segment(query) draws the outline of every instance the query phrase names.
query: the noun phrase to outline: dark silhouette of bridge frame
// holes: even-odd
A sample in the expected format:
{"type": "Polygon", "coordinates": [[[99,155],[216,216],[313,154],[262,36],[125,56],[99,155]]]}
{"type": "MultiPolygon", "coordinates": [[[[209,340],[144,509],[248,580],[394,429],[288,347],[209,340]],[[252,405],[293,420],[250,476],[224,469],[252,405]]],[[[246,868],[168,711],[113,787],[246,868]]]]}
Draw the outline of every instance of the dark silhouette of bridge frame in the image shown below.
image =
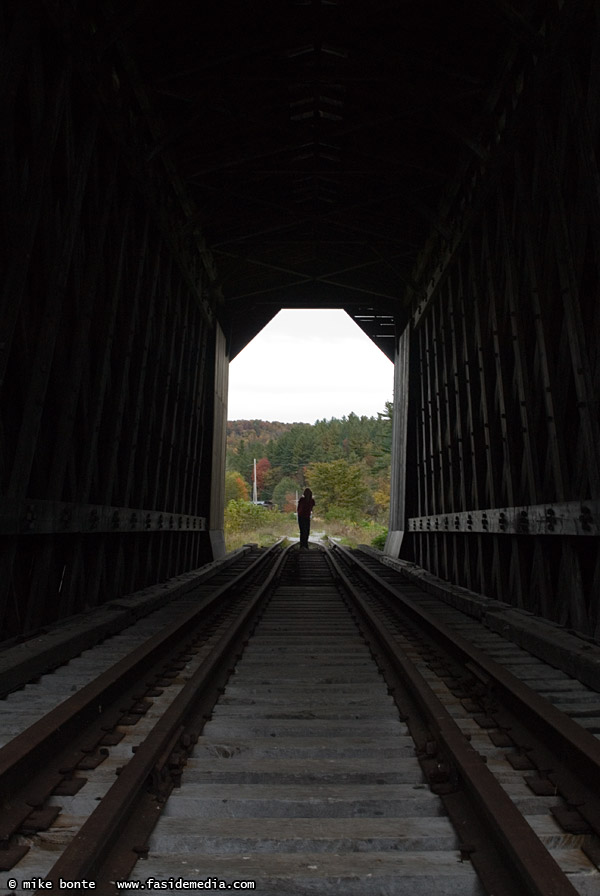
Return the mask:
{"type": "Polygon", "coordinates": [[[413,562],[441,580],[477,591],[596,638],[599,624],[600,395],[600,103],[600,11],[592,0],[467,0],[463,3],[338,0],[264,0],[260,2],[5,0],[0,9],[2,152],[2,310],[0,320],[0,615],[3,639],[21,637],[63,618],[193,570],[223,552],[223,482],[228,363],[282,307],[342,307],[395,364],[392,501],[387,553],[413,562]]]}

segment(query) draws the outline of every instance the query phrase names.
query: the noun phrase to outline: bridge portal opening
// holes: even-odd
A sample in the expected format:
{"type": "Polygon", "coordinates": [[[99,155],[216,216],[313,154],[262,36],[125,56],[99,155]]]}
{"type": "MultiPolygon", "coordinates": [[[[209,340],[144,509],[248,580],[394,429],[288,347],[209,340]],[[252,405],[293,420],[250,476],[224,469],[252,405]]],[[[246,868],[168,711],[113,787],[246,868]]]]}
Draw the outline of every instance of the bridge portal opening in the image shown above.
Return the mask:
{"type": "Polygon", "coordinates": [[[317,498],[313,531],[316,538],[321,533],[351,538],[354,530],[359,541],[384,540],[388,521],[391,454],[391,406],[393,398],[394,365],[343,309],[283,309],[229,365],[228,413],[225,482],[225,531],[227,551],[249,537],[260,542],[272,534],[298,536],[294,515],[296,498],[308,484],[317,498]],[[247,520],[241,518],[247,507],[247,520]]]}
{"type": "Polygon", "coordinates": [[[357,325],[346,312],[340,309],[284,309],[262,330],[229,365],[228,419],[314,423],[318,420],[343,417],[353,413],[359,416],[377,416],[392,399],[393,383],[393,364],[357,325]]]}

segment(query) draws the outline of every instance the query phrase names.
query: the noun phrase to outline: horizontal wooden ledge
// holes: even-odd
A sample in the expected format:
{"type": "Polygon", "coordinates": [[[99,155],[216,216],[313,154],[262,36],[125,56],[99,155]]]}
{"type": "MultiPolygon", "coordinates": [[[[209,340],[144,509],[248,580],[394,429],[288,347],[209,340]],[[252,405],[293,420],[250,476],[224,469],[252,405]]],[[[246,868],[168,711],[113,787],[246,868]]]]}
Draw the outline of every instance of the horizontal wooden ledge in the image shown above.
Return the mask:
{"type": "Polygon", "coordinates": [[[0,502],[0,534],[11,535],[128,533],[189,532],[206,531],[206,518],[182,513],[91,504],[82,504],[34,499],[18,501],[4,498],[0,502]]]}
{"type": "Polygon", "coordinates": [[[408,531],[416,533],[471,533],[521,535],[600,536],[600,501],[592,500],[476,510],[408,518],[408,531]]]}

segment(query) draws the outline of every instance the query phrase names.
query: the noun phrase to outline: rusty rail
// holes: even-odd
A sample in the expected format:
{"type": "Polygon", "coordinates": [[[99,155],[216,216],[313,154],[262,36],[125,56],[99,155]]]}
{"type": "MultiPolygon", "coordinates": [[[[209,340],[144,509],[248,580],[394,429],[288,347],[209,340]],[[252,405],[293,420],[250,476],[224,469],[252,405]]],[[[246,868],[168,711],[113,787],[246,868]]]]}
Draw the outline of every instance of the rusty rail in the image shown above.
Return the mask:
{"type": "MultiPolygon", "coordinates": [[[[208,717],[262,608],[285,557],[283,551],[276,560],[265,579],[233,626],[224,633],[211,652],[157,723],[150,734],[138,748],[102,801],[54,865],[46,880],[57,884],[60,878],[74,880],[93,877],[105,885],[109,882],[103,866],[113,867],[118,862],[122,873],[128,862],[124,852],[129,853],[131,868],[136,861],[135,844],[121,839],[122,832],[129,819],[135,814],[138,803],[146,794],[147,785],[158,767],[162,767],[189,731],[190,746],[199,733],[198,720],[208,717]],[[116,846],[116,857],[110,851],[116,846]]],[[[157,797],[164,801],[170,789],[168,784],[157,797]]]]}
{"type": "MultiPolygon", "coordinates": [[[[192,630],[210,619],[231,594],[239,592],[250,579],[259,575],[279,549],[279,544],[264,553],[229,581],[219,586],[195,607],[176,619],[171,625],[147,641],[13,739],[0,749],[0,841],[8,845],[12,837],[52,792],[68,771],[76,766],[83,753],[89,753],[108,728],[117,723],[123,711],[113,706],[115,700],[122,704],[124,693],[132,694],[141,679],[172,651],[188,639],[192,630]]],[[[22,854],[22,848],[4,850],[0,859],[6,871],[22,854]]]]}
{"type": "MultiPolygon", "coordinates": [[[[481,862],[476,846],[470,858],[485,884],[493,879],[495,896],[504,892],[508,896],[520,891],[531,896],[576,896],[576,890],[485,764],[484,760],[470,744],[456,723],[413,664],[399,649],[398,644],[335,559],[329,558],[336,575],[351,598],[366,629],[365,634],[374,644],[374,649],[381,651],[400,681],[409,688],[415,703],[424,715],[433,739],[429,746],[439,768],[438,745],[444,762],[450,762],[453,772],[486,828],[480,832],[483,849],[487,841],[495,843],[498,857],[504,856],[510,865],[513,882],[498,883],[502,871],[489,866],[489,854],[481,862]]],[[[410,601],[400,597],[385,581],[358,563],[347,550],[336,547],[348,562],[367,572],[374,585],[402,601],[402,605],[409,604],[419,618],[426,615],[410,601]]],[[[428,628],[438,628],[432,617],[427,617],[428,628]]],[[[445,633],[454,642],[460,639],[447,629],[445,633]]],[[[467,641],[460,646],[467,655],[467,641]]],[[[508,674],[498,666],[498,672],[508,674]]]]}

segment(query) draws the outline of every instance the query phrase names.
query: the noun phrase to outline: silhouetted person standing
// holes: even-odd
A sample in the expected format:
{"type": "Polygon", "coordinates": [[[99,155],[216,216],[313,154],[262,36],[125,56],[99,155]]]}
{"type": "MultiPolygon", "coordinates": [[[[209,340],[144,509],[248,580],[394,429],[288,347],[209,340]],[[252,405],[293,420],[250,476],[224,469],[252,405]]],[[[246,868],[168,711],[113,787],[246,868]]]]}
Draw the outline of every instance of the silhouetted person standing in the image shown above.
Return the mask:
{"type": "Polygon", "coordinates": [[[298,522],[300,533],[300,548],[304,548],[308,549],[308,541],[310,529],[310,522],[312,510],[315,505],[315,501],[312,497],[312,491],[307,487],[298,503],[297,514],[298,512],[298,522]]]}

